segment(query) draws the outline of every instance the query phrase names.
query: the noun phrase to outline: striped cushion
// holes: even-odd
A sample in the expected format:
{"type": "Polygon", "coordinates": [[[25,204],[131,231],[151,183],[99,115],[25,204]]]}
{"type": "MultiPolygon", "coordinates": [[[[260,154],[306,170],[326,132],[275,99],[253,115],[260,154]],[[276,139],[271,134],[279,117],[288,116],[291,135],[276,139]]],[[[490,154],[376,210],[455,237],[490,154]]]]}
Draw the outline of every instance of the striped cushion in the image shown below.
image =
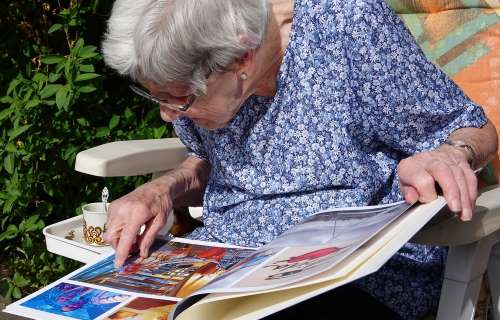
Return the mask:
{"type": "MultiPolygon", "coordinates": [[[[500,0],[385,0],[389,5],[398,13],[409,29],[427,57],[437,65],[453,79],[472,100],[483,106],[490,120],[496,125],[498,133],[500,134],[500,0]]],[[[496,178],[497,181],[500,171],[500,161],[498,157],[493,163],[497,173],[496,178]]]]}

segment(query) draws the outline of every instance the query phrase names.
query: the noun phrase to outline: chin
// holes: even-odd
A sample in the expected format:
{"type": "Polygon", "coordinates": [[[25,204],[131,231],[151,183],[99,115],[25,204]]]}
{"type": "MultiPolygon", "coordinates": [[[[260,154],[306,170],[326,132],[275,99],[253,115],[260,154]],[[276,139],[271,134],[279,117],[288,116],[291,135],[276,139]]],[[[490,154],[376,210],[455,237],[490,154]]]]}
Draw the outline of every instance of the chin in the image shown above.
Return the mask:
{"type": "Polygon", "coordinates": [[[208,130],[214,130],[221,129],[227,126],[227,122],[222,123],[220,122],[216,122],[208,120],[198,119],[193,119],[193,120],[198,126],[208,130]]]}

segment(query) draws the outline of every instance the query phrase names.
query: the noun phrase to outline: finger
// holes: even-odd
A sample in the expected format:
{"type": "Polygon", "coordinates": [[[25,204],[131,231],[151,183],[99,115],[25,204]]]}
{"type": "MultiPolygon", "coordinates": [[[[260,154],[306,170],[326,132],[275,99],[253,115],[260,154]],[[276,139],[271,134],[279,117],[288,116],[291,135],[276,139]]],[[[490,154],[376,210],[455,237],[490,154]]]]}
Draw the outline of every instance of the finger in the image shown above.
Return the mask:
{"type": "Polygon", "coordinates": [[[471,204],[471,208],[474,209],[478,194],[478,180],[476,175],[469,165],[463,162],[458,165],[463,169],[463,170],[467,182],[471,204]]]}
{"type": "Polygon", "coordinates": [[[151,246],[154,242],[156,236],[161,229],[164,225],[166,221],[165,215],[159,214],[149,221],[148,222],[145,229],[143,233],[139,239],[138,244],[140,252],[141,257],[145,258],[149,256],[149,250],[151,246]]]}
{"type": "Polygon", "coordinates": [[[107,230],[105,234],[103,234],[103,238],[104,242],[105,242],[111,245],[113,249],[116,249],[117,246],[119,241],[119,237],[120,236],[116,235],[115,236],[111,235],[107,230]]]}
{"type": "Polygon", "coordinates": [[[441,188],[444,196],[448,204],[448,206],[452,212],[458,213],[462,210],[461,195],[460,189],[457,183],[453,169],[445,162],[440,161],[436,162],[429,166],[429,172],[441,188]]]}
{"type": "Polygon", "coordinates": [[[149,249],[150,245],[149,245],[145,242],[149,239],[145,239],[148,232],[153,224],[154,220],[154,218],[150,220],[145,224],[145,227],[142,233],[139,237],[137,243],[138,248],[140,253],[140,257],[142,258],[146,258],[149,254],[149,249]]]}
{"type": "Polygon", "coordinates": [[[427,171],[423,171],[417,176],[410,180],[408,184],[415,189],[418,195],[418,200],[423,203],[430,202],[437,198],[436,186],[435,185],[436,181],[432,174],[428,173],[427,171]]]}
{"type": "Polygon", "coordinates": [[[131,223],[126,226],[128,227],[123,229],[120,235],[119,241],[116,248],[115,257],[115,267],[121,267],[127,258],[137,240],[137,236],[141,225],[136,223],[131,223]]]}
{"type": "Polygon", "coordinates": [[[118,221],[115,218],[116,214],[115,213],[115,207],[112,202],[108,208],[107,216],[107,220],[105,224],[105,231],[103,235],[103,239],[106,243],[110,244],[115,250],[118,242],[120,230],[116,222],[118,221]]]}
{"type": "Polygon", "coordinates": [[[416,203],[418,201],[419,195],[416,189],[410,186],[403,185],[402,187],[401,185],[401,190],[404,198],[407,203],[412,204],[416,203]]]}
{"type": "Polygon", "coordinates": [[[105,227],[106,229],[105,233],[103,235],[103,241],[109,244],[115,249],[116,249],[119,239],[120,230],[114,227],[114,225],[108,225],[108,222],[105,227]]]}
{"type": "Polygon", "coordinates": [[[458,215],[462,220],[467,221],[472,218],[472,210],[469,192],[466,178],[462,168],[457,165],[451,167],[453,171],[456,182],[460,192],[460,200],[462,208],[461,212],[458,213],[458,215]]]}

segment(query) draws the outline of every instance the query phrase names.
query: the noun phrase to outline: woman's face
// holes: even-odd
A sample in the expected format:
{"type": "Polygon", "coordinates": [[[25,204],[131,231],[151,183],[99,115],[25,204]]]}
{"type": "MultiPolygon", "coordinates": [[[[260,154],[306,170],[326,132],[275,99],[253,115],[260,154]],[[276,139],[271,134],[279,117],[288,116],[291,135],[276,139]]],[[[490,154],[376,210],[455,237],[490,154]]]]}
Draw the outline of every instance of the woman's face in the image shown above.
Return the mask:
{"type": "MultiPolygon", "coordinates": [[[[160,104],[160,115],[164,121],[170,122],[181,116],[189,118],[194,122],[201,127],[211,130],[222,128],[226,126],[233,118],[242,104],[250,94],[249,89],[244,80],[241,79],[237,71],[228,71],[223,73],[212,73],[209,77],[207,83],[207,93],[202,96],[196,97],[190,108],[184,112],[176,110],[169,106],[160,104]]],[[[152,82],[144,82],[143,84],[150,92],[154,96],[160,99],[181,105],[186,104],[191,98],[188,86],[180,83],[173,82],[163,86],[159,86],[152,82]]]]}

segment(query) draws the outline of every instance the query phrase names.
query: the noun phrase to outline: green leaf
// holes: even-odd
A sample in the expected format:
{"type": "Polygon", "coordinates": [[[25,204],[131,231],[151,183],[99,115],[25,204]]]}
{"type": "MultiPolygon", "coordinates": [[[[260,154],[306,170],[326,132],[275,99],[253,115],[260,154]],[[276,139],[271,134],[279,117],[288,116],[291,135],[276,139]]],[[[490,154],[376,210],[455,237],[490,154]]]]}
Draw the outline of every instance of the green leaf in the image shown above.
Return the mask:
{"type": "Polygon", "coordinates": [[[58,64],[56,67],[55,72],[58,73],[59,73],[66,67],[67,63],[60,63],[62,64],[58,64]]]}
{"type": "Polygon", "coordinates": [[[95,57],[99,55],[99,53],[96,52],[92,53],[86,54],[81,57],[81,59],[89,59],[95,57]]]}
{"type": "Polygon", "coordinates": [[[47,79],[47,75],[43,74],[44,73],[37,72],[33,77],[32,79],[34,82],[41,83],[45,82],[47,79]]]}
{"type": "Polygon", "coordinates": [[[8,95],[17,88],[17,86],[21,84],[23,82],[24,78],[20,75],[15,79],[13,80],[9,83],[9,88],[7,90],[7,95],[8,95]]]}
{"type": "Polygon", "coordinates": [[[80,65],[79,68],[80,71],[85,72],[91,72],[91,73],[95,72],[95,69],[93,65],[80,65]]]}
{"type": "Polygon", "coordinates": [[[84,47],[79,51],[78,56],[84,59],[93,57],[97,55],[98,53],[95,52],[97,48],[94,46],[88,45],[84,47]]]}
{"type": "Polygon", "coordinates": [[[124,114],[125,118],[128,120],[134,117],[135,115],[130,108],[126,108],[124,114]]]}
{"type": "Polygon", "coordinates": [[[13,99],[9,96],[5,96],[0,99],[0,103],[7,104],[9,104],[13,102],[13,99]]]}
{"type": "Polygon", "coordinates": [[[24,248],[31,249],[33,246],[33,242],[29,234],[25,234],[23,238],[22,247],[24,248]]]}
{"type": "Polygon", "coordinates": [[[48,78],[49,82],[54,82],[58,80],[61,76],[61,74],[59,73],[50,73],[48,78]]]}
{"type": "Polygon", "coordinates": [[[12,291],[12,296],[16,299],[20,299],[22,296],[20,289],[18,287],[14,287],[12,291]]]}
{"type": "Polygon", "coordinates": [[[21,275],[17,272],[16,271],[13,278],[13,282],[17,287],[22,288],[26,286],[30,283],[30,281],[26,279],[21,275]]]}
{"type": "Polygon", "coordinates": [[[110,133],[110,129],[106,127],[102,127],[97,129],[95,137],[96,136],[97,138],[101,138],[109,135],[110,133]]]}
{"type": "Polygon", "coordinates": [[[84,44],[84,41],[81,37],[75,44],[72,50],[71,50],[74,55],[77,56],[78,56],[80,51],[82,48],[84,44]]]}
{"type": "Polygon", "coordinates": [[[78,148],[74,146],[72,146],[63,151],[62,158],[62,159],[66,160],[70,159],[74,157],[78,151],[78,148]]]}
{"type": "Polygon", "coordinates": [[[31,232],[35,231],[40,230],[41,226],[43,229],[43,221],[39,220],[39,216],[37,215],[31,215],[27,220],[23,220],[20,225],[20,228],[19,228],[21,232],[31,232]],[[42,222],[41,224],[39,223],[42,222]]]}
{"type": "Polygon", "coordinates": [[[40,104],[40,100],[36,99],[37,100],[30,100],[25,106],[26,110],[27,108],[28,110],[37,106],[40,104]]]}
{"type": "Polygon", "coordinates": [[[32,87],[28,87],[30,88],[26,88],[28,89],[22,92],[24,93],[23,95],[23,100],[27,100],[31,99],[32,95],[34,92],[33,88],[32,87]]]}
{"type": "Polygon", "coordinates": [[[63,87],[58,91],[57,90],[56,99],[56,104],[60,109],[64,109],[65,111],[69,105],[71,96],[70,95],[70,85],[66,85],[63,87]]]}
{"type": "Polygon", "coordinates": [[[63,64],[64,66],[64,74],[67,80],[68,79],[73,79],[73,61],[70,59],[63,64]]]}
{"type": "Polygon", "coordinates": [[[66,16],[70,14],[70,10],[69,8],[66,8],[62,9],[59,13],[59,15],[64,16],[66,16]]]}
{"type": "Polygon", "coordinates": [[[13,111],[13,109],[12,108],[8,108],[6,109],[5,109],[1,111],[0,112],[0,121],[1,121],[10,116],[10,115],[13,111]]]}
{"type": "Polygon", "coordinates": [[[5,202],[3,206],[3,212],[4,214],[8,214],[11,213],[14,205],[17,200],[17,197],[13,196],[10,196],[5,202]]]}
{"type": "Polygon", "coordinates": [[[49,28],[48,33],[50,34],[61,29],[64,26],[61,24],[55,24],[53,25],[49,28]]]}
{"type": "Polygon", "coordinates": [[[84,126],[84,127],[89,125],[88,121],[84,118],[80,118],[76,119],[77,122],[78,123],[82,126],[84,126]]]}
{"type": "Polygon", "coordinates": [[[161,138],[164,134],[166,132],[167,128],[166,126],[161,126],[163,127],[155,128],[154,131],[154,138],[157,139],[161,138]]]}
{"type": "Polygon", "coordinates": [[[49,183],[47,183],[43,185],[43,189],[47,194],[48,195],[51,197],[55,196],[54,195],[54,190],[55,186],[49,183]]]}
{"type": "Polygon", "coordinates": [[[120,116],[116,115],[113,115],[109,122],[109,124],[108,126],[111,131],[113,129],[119,124],[120,120],[120,116]]]}
{"type": "Polygon", "coordinates": [[[18,78],[12,80],[9,85],[7,92],[7,95],[10,95],[11,92],[15,90],[18,85],[22,83],[22,80],[18,78]]]}
{"type": "Polygon", "coordinates": [[[4,159],[4,167],[6,171],[10,174],[12,174],[14,171],[14,157],[12,154],[8,154],[4,159]]]}
{"type": "Polygon", "coordinates": [[[15,128],[9,131],[8,135],[10,139],[8,140],[11,141],[18,137],[32,126],[30,123],[29,125],[25,125],[20,127],[15,128]]]}
{"type": "Polygon", "coordinates": [[[59,63],[65,59],[63,56],[59,55],[47,55],[41,58],[41,62],[45,64],[54,64],[59,63]]]}
{"type": "Polygon", "coordinates": [[[64,85],[58,84],[48,84],[40,93],[40,95],[41,99],[45,99],[50,97],[57,93],[63,86],[64,85]]]}
{"type": "Polygon", "coordinates": [[[85,81],[90,80],[101,76],[99,74],[91,73],[85,73],[77,76],[75,80],[77,82],[81,81],[85,81]]]}
{"type": "Polygon", "coordinates": [[[12,143],[8,143],[6,147],[5,148],[6,151],[10,153],[18,152],[17,151],[17,150],[16,146],[12,143]]]}
{"type": "Polygon", "coordinates": [[[18,229],[15,225],[11,224],[6,228],[8,229],[4,232],[0,234],[0,242],[4,240],[8,240],[12,239],[16,237],[18,233],[18,229]]]}
{"type": "Polygon", "coordinates": [[[83,93],[90,93],[95,91],[96,89],[96,87],[92,85],[87,85],[89,86],[84,86],[79,88],[79,91],[83,93]]]}

